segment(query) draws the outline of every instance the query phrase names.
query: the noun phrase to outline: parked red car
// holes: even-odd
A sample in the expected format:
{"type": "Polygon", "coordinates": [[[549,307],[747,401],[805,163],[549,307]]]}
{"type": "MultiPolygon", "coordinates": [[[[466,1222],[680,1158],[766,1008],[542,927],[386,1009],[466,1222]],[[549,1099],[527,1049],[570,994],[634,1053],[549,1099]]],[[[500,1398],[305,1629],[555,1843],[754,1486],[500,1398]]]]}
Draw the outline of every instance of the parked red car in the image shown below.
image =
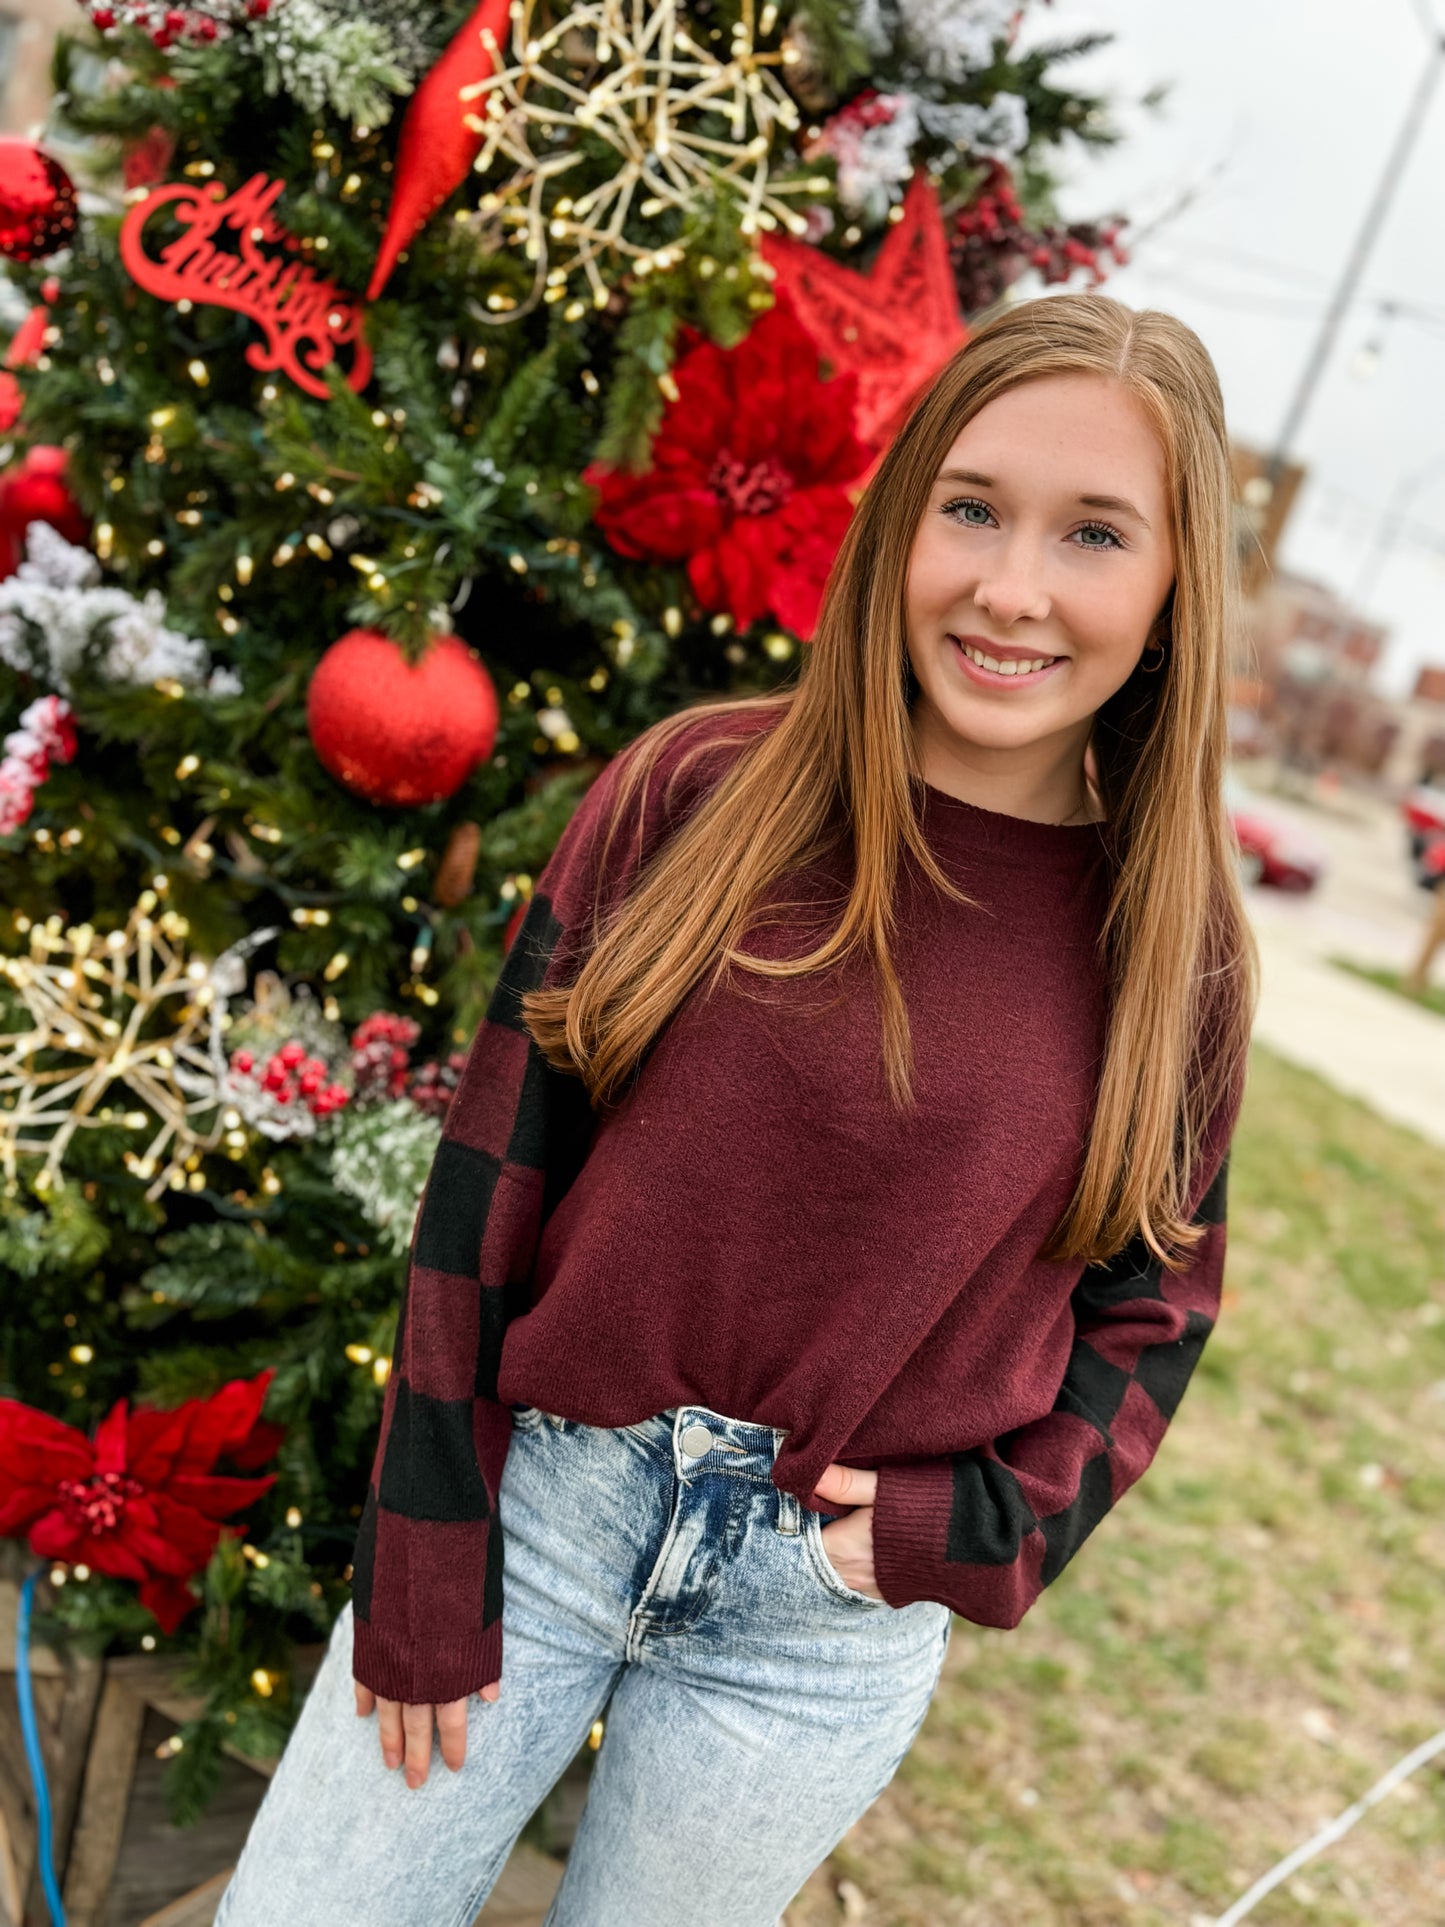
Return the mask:
{"type": "Polygon", "coordinates": [[[1239,851],[1242,875],[1247,884],[1259,883],[1287,891],[1306,892],[1316,887],[1328,868],[1328,855],[1323,845],[1285,818],[1271,811],[1265,802],[1229,778],[1225,785],[1225,798],[1239,851]]]}
{"type": "Polygon", "coordinates": [[[1411,862],[1416,881],[1422,888],[1431,889],[1438,887],[1445,872],[1445,789],[1436,786],[1420,785],[1407,794],[1402,805],[1411,862]]]}

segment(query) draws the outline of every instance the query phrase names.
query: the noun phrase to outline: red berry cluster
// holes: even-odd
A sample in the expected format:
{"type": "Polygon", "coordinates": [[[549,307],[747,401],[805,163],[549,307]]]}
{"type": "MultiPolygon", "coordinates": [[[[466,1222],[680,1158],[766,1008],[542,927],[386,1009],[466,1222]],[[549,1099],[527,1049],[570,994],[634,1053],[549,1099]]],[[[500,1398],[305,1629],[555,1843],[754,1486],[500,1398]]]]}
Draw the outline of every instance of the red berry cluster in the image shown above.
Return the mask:
{"type": "Polygon", "coordinates": [[[386,1012],[378,1012],[361,1022],[351,1039],[355,1094],[358,1101],[385,1098],[395,1099],[405,1095],[410,1067],[410,1050],[420,1033],[420,1027],[414,1020],[386,1012]]]}
{"type": "Polygon", "coordinates": [[[452,1052],[444,1063],[429,1062],[418,1069],[407,1092],[411,1101],[426,1114],[440,1119],[446,1115],[466,1061],[466,1052],[452,1052]]]}
{"type": "Polygon", "coordinates": [[[248,1050],[237,1051],[231,1059],[231,1071],[255,1080],[261,1090],[283,1106],[300,1101],[316,1116],[323,1117],[344,1106],[351,1100],[351,1094],[343,1085],[328,1082],[328,1068],[322,1061],[308,1056],[303,1045],[293,1040],[276,1051],[258,1071],[256,1056],[248,1050]]]}
{"type": "Polygon", "coordinates": [[[221,0],[221,4],[178,6],[157,5],[154,0],[115,0],[109,4],[100,4],[95,0],[84,0],[92,24],[103,34],[134,27],[148,34],[156,46],[163,50],[181,41],[205,43],[216,40],[222,28],[240,21],[262,19],[269,13],[274,0],[221,0]]]}
{"type": "Polygon", "coordinates": [[[1118,241],[1121,223],[1075,223],[1032,230],[1027,225],[1008,169],[1000,161],[986,161],[987,179],[973,202],[953,218],[949,240],[956,284],[964,314],[975,314],[988,307],[1032,265],[1048,284],[1069,281],[1076,271],[1087,271],[1090,287],[1097,287],[1106,279],[1105,256],[1119,266],[1127,264],[1129,253],[1118,241]]]}

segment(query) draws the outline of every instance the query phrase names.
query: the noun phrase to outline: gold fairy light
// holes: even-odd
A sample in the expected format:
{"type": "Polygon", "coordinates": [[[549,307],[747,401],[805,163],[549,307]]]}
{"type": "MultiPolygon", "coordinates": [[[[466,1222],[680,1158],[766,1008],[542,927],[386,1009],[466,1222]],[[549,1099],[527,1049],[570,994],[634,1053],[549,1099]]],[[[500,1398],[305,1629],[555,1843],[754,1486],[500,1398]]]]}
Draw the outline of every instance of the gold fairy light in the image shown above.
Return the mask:
{"type": "Polygon", "coordinates": [[[473,167],[484,176],[510,162],[515,172],[482,195],[479,209],[510,229],[537,270],[533,298],[519,306],[500,293],[488,298],[499,318],[517,318],[545,287],[545,300],[563,300],[573,275],[584,273],[598,308],[610,298],[602,268],[620,261],[641,275],[681,261],[687,244],[670,231],[712,199],[731,198],[744,235],[782,226],[799,233],[806,223],[783,196],[825,192],[825,179],[773,179],[769,161],[775,137],[799,127],[799,111],[773,70],[796,58],[792,49],[760,50],[753,0],[745,0],[726,53],[713,51],[690,36],[676,0],[583,0],[534,37],[535,0],[513,5],[510,65],[488,29],[482,34],[498,70],[461,91],[461,100],[478,104],[466,124],[484,138],[473,167]],[[597,157],[583,145],[590,134],[612,146],[621,163],[605,180],[572,194],[555,191],[565,175],[597,157]],[[666,218],[669,232],[651,243],[635,239],[637,227],[666,218]]]}
{"type": "Polygon", "coordinates": [[[143,1151],[126,1153],[127,1166],[140,1179],[154,1179],[145,1196],[157,1199],[194,1154],[215,1148],[226,1129],[213,1090],[213,1059],[205,1046],[217,993],[210,964],[187,956],[161,919],[152,918],[157,896],[147,890],[123,927],[104,936],[88,924],[66,927],[58,916],[30,926],[30,954],[0,958],[0,978],[28,1013],[32,1028],[0,1033],[0,1166],[13,1184],[19,1153],[46,1154],[37,1183],[43,1188],[59,1180],[68,1147],[77,1130],[120,1126],[138,1132],[154,1129],[143,1151]]]}

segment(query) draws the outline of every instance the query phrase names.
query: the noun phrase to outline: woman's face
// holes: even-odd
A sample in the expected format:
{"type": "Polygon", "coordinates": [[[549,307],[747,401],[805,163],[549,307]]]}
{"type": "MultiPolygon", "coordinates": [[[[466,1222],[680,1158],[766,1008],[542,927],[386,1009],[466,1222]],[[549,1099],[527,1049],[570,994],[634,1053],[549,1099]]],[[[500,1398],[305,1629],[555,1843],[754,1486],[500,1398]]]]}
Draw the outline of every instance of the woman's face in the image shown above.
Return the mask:
{"type": "Polygon", "coordinates": [[[907,650],[920,688],[913,710],[918,742],[934,760],[995,763],[999,752],[1032,750],[1049,763],[1056,748],[1061,762],[1081,756],[1097,709],[1130,677],[1152,637],[1175,575],[1163,452],[1141,404],[1118,381],[1100,375],[1063,375],[1030,380],[991,401],[963,429],[944,458],[911,550],[906,596],[907,650]]]}

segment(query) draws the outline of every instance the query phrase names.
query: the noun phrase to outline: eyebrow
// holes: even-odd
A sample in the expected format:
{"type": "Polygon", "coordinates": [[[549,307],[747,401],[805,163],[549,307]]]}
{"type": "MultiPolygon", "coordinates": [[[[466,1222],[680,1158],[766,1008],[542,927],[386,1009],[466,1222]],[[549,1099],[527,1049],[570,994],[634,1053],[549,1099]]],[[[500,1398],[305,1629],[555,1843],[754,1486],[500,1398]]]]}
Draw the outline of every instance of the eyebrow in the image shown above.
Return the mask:
{"type": "MultiPolygon", "coordinates": [[[[1075,498],[1079,504],[1128,514],[1138,521],[1145,530],[1152,529],[1148,519],[1127,499],[1110,495],[1092,494],[1081,494],[1075,498]]],[[[948,482],[959,482],[987,488],[997,487],[995,479],[976,471],[949,468],[941,472],[937,480],[948,482]]]]}

